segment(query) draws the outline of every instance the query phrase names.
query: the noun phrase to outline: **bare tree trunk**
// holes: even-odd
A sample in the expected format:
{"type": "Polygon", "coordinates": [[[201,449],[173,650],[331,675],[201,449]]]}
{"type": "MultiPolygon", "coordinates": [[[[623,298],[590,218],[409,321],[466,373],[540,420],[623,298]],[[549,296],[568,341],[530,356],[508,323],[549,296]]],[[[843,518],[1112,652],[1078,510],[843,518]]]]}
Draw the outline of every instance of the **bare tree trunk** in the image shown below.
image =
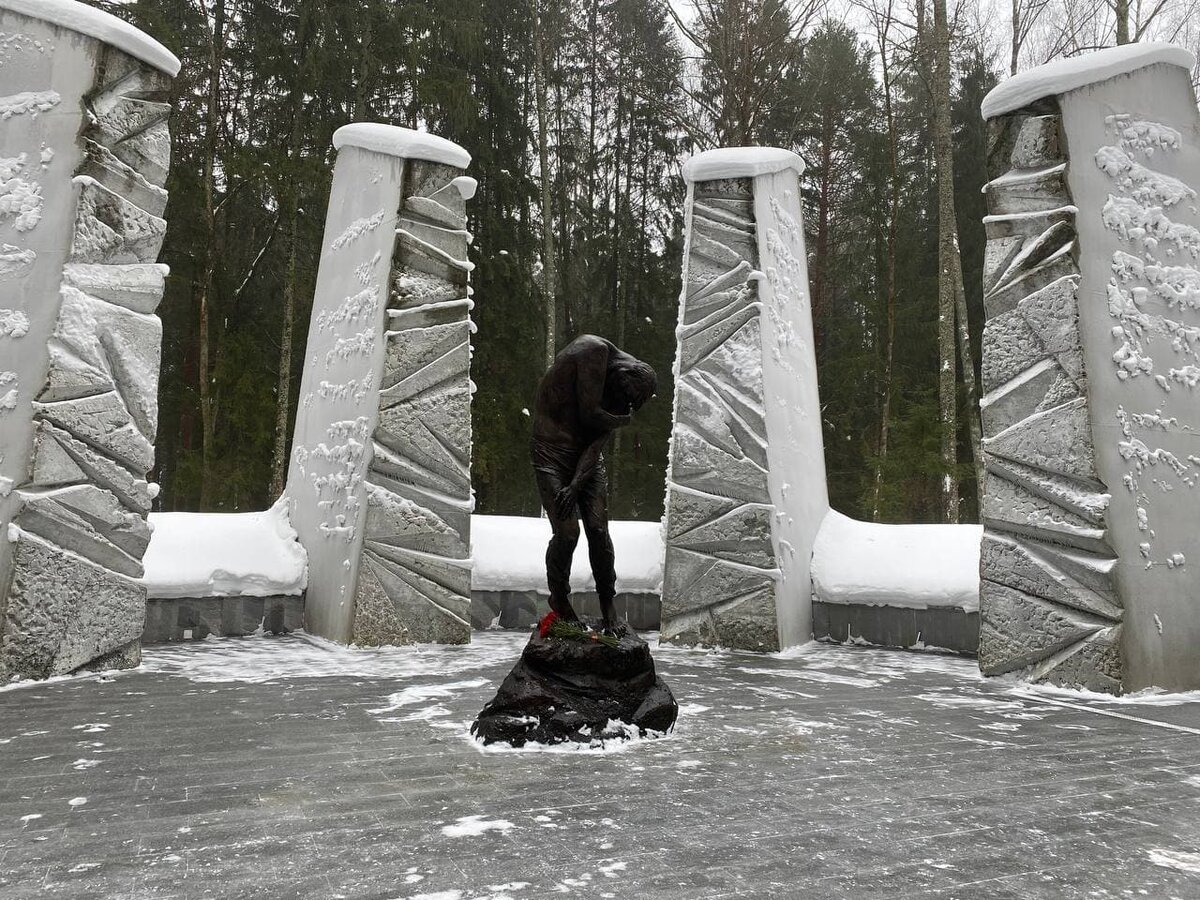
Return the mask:
{"type": "Polygon", "coordinates": [[[823,349],[824,315],[827,298],[827,277],[829,264],[831,219],[832,147],[833,133],[828,110],[823,110],[822,115],[820,159],[821,168],[819,185],[818,218],[812,282],[811,312],[814,332],[814,350],[819,360],[823,349]]]}
{"type": "Polygon", "coordinates": [[[1012,14],[1011,18],[1012,30],[1010,65],[1010,75],[1015,75],[1018,70],[1018,60],[1021,43],[1020,30],[1022,26],[1021,17],[1021,6],[1022,0],[1012,0],[1012,14]]]}
{"type": "Polygon", "coordinates": [[[535,67],[534,75],[538,126],[538,146],[540,170],[541,213],[542,217],[545,308],[545,360],[547,368],[553,363],[556,352],[557,338],[557,286],[552,209],[552,183],[549,170],[547,88],[546,60],[544,26],[538,5],[535,1],[532,8],[535,67]]]}
{"type": "MultiPolygon", "coordinates": [[[[617,347],[625,348],[628,287],[625,270],[629,266],[622,244],[623,215],[631,217],[633,144],[635,131],[635,87],[626,82],[624,75],[626,70],[623,57],[618,57],[617,64],[618,77],[616,110],[617,124],[616,157],[614,161],[614,225],[613,250],[614,260],[613,313],[615,320],[617,347]],[[624,170],[624,187],[622,188],[622,166],[624,170]],[[627,111],[628,117],[627,125],[624,116],[627,111]]],[[[610,496],[619,496],[621,473],[619,466],[614,464],[608,467],[610,496]]],[[[614,462],[619,459],[623,446],[623,429],[616,429],[612,445],[612,455],[614,462]]]]}
{"type": "Polygon", "coordinates": [[[956,304],[959,358],[966,393],[967,419],[971,458],[975,477],[977,508],[982,516],[984,473],[981,447],[982,437],[978,392],[970,334],[967,304],[961,269],[961,256],[957,252],[953,258],[955,263],[954,284],[956,304]]]}
{"type": "Polygon", "coordinates": [[[615,318],[619,305],[619,295],[622,269],[621,242],[622,216],[622,198],[621,187],[623,155],[626,142],[624,108],[626,98],[624,77],[625,66],[623,57],[618,53],[615,63],[615,70],[617,74],[614,112],[616,123],[613,168],[613,214],[611,222],[612,274],[611,289],[611,311],[615,318]]]}
{"type": "Polygon", "coordinates": [[[586,235],[592,236],[596,187],[596,173],[597,169],[596,158],[596,131],[599,79],[597,68],[597,62],[599,51],[597,44],[598,10],[599,0],[592,0],[589,12],[589,125],[586,217],[586,235]]]}
{"type": "Polygon", "coordinates": [[[291,177],[296,161],[300,156],[305,123],[304,100],[307,90],[308,52],[310,40],[311,6],[301,6],[301,18],[297,36],[301,68],[291,98],[292,126],[288,145],[289,177],[282,185],[284,211],[288,221],[288,262],[283,294],[283,311],[280,336],[280,352],[276,394],[276,414],[270,492],[273,497],[281,496],[285,486],[289,450],[293,344],[297,283],[297,229],[299,217],[299,202],[294,181],[291,177]]]}
{"type": "Polygon", "coordinates": [[[220,115],[220,73],[224,50],[225,0],[215,0],[213,21],[209,47],[209,80],[207,94],[203,167],[204,221],[205,246],[203,270],[199,286],[198,306],[199,316],[199,354],[197,375],[201,413],[202,444],[200,506],[202,511],[210,508],[215,477],[213,470],[216,412],[212,389],[210,318],[216,255],[216,208],[214,200],[215,161],[220,115]]]}
{"type": "Polygon", "coordinates": [[[1130,10],[1129,0],[1113,0],[1113,7],[1116,19],[1116,42],[1118,46],[1131,43],[1129,26],[1130,10]]]}
{"type": "Polygon", "coordinates": [[[295,318],[296,268],[297,243],[295,234],[298,221],[297,205],[293,199],[289,213],[289,250],[287,271],[284,287],[283,312],[280,336],[280,356],[277,377],[275,427],[270,488],[270,495],[276,499],[282,495],[286,482],[290,429],[290,409],[294,322],[295,318]]]}
{"type": "Polygon", "coordinates": [[[358,74],[355,80],[354,97],[354,108],[352,121],[358,122],[367,120],[367,102],[374,79],[374,74],[371,70],[371,50],[374,37],[373,20],[367,14],[363,19],[359,34],[359,49],[358,74]]]}
{"type": "Polygon", "coordinates": [[[950,89],[951,85],[950,43],[945,0],[934,0],[933,81],[933,137],[938,193],[938,307],[939,397],[943,475],[942,493],[944,521],[955,524],[958,520],[957,442],[956,343],[955,324],[956,308],[955,273],[960,271],[954,200],[950,89]]]}
{"type": "MultiPolygon", "coordinates": [[[[556,79],[555,88],[556,107],[554,111],[556,142],[558,153],[555,166],[555,193],[559,215],[559,225],[556,249],[558,256],[555,269],[558,287],[555,316],[557,341],[566,344],[573,338],[574,311],[568,301],[568,297],[573,293],[571,289],[573,271],[569,262],[572,258],[573,246],[569,211],[573,208],[568,190],[568,174],[567,163],[563,160],[562,149],[568,142],[564,116],[568,101],[564,99],[561,79],[556,79]]],[[[561,58],[556,56],[556,64],[561,65],[561,58]]],[[[558,54],[562,52],[561,41],[559,41],[558,54]]],[[[571,173],[578,172],[576,167],[571,173]]]]}
{"type": "Polygon", "coordinates": [[[872,519],[876,522],[880,521],[883,474],[889,451],[890,425],[892,399],[896,313],[896,241],[899,200],[899,184],[897,138],[892,96],[889,59],[887,53],[887,35],[891,12],[889,7],[887,21],[879,38],[880,57],[882,69],[885,113],[888,133],[890,192],[888,216],[887,251],[886,302],[887,331],[886,335],[880,432],[873,491],[872,519]]]}

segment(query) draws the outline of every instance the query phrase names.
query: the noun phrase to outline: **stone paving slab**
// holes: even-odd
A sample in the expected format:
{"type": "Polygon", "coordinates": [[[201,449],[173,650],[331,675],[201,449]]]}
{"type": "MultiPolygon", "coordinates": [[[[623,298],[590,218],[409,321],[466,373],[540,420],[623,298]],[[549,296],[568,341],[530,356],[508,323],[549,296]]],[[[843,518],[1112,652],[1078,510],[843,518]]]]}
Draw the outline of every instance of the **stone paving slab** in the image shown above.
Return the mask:
{"type": "Polygon", "coordinates": [[[1200,695],[1118,701],[981,680],[972,660],[824,645],[768,656],[659,648],[655,660],[682,705],[678,729],[665,739],[591,752],[481,752],[466,736],[467,725],[517,658],[524,635],[485,631],[470,646],[347,650],[304,637],[226,639],[147,648],[143,668],[111,677],[82,677],[0,691],[0,899],[28,898],[376,898],[380,900],[515,900],[567,896],[606,898],[958,898],[1200,898],[1200,695]]]}

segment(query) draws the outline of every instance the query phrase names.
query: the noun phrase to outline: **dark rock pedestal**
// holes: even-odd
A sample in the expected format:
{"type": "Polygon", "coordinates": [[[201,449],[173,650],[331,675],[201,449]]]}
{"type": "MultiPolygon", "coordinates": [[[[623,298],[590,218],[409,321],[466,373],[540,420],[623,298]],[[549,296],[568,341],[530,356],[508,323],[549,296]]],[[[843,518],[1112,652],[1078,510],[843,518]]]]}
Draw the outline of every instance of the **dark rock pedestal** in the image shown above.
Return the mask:
{"type": "Polygon", "coordinates": [[[616,647],[587,636],[580,638],[534,632],[519,661],[501,685],[495,698],[485,706],[472,726],[471,733],[485,744],[501,742],[520,747],[527,743],[555,744],[572,741],[588,744],[606,739],[621,739],[650,732],[666,732],[673,727],[679,709],[667,685],[656,674],[648,644],[623,622],[618,628],[616,647]]]}

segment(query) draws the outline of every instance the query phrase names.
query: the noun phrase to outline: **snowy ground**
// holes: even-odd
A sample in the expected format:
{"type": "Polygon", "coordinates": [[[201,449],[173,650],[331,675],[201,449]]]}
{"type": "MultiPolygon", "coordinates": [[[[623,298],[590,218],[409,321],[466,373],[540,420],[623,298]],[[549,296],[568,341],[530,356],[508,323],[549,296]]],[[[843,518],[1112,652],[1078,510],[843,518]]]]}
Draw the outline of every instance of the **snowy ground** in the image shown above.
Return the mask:
{"type": "Polygon", "coordinates": [[[628,898],[802,897],[821,898],[1200,898],[1200,696],[1113,701],[1055,693],[1026,694],[1008,683],[980,680],[972,660],[817,645],[775,656],[659,649],[655,657],[683,707],[676,734],[614,753],[483,753],[467,740],[465,728],[519,653],[522,635],[489,631],[467,647],[350,651],[302,637],[216,640],[148,649],[143,669],[106,679],[80,678],[0,691],[0,898],[276,897],[468,900],[570,896],[628,898]]]}

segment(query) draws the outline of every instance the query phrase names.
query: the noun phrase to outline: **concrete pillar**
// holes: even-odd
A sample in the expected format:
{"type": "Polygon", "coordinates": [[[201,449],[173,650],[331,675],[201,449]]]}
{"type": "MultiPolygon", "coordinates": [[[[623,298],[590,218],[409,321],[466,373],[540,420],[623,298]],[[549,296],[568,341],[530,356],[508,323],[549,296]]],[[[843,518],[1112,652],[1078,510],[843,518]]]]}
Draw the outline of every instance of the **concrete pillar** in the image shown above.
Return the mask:
{"type": "Polygon", "coordinates": [[[773,651],[811,637],[811,558],[817,530],[829,510],[799,189],[802,161],[793,153],[772,148],[735,148],[703,152],[687,162],[686,240],[675,371],[674,419],[667,484],[666,551],[662,605],[662,639],[674,643],[773,651]]]}
{"type": "Polygon", "coordinates": [[[292,522],[310,558],[305,623],[308,631],[340,642],[370,645],[426,642],[467,643],[470,635],[470,456],[471,452],[470,297],[465,204],[473,195],[476,181],[461,174],[471,159],[463,149],[434,135],[384,125],[360,123],[341,127],[334,136],[337,156],[318,275],[287,486],[292,522]]]}
{"type": "Polygon", "coordinates": [[[990,132],[983,366],[986,479],[982,562],[980,665],[985,674],[1013,673],[1030,681],[1119,693],[1154,685],[1171,689],[1200,689],[1200,425],[1200,228],[1196,190],[1200,185],[1200,120],[1190,79],[1191,55],[1167,44],[1134,44],[1050,64],[1011,78],[989,94],[982,107],[990,132]]]}
{"type": "Polygon", "coordinates": [[[114,17],[72,0],[0,0],[0,198],[0,679],[47,677],[85,668],[125,667],[138,664],[146,603],[141,561],[149,536],[146,520],[155,488],[145,480],[154,460],[161,326],[155,314],[167,268],[155,263],[165,232],[166,179],[170,149],[167,91],[180,63],[159,43],[114,17]]]}

